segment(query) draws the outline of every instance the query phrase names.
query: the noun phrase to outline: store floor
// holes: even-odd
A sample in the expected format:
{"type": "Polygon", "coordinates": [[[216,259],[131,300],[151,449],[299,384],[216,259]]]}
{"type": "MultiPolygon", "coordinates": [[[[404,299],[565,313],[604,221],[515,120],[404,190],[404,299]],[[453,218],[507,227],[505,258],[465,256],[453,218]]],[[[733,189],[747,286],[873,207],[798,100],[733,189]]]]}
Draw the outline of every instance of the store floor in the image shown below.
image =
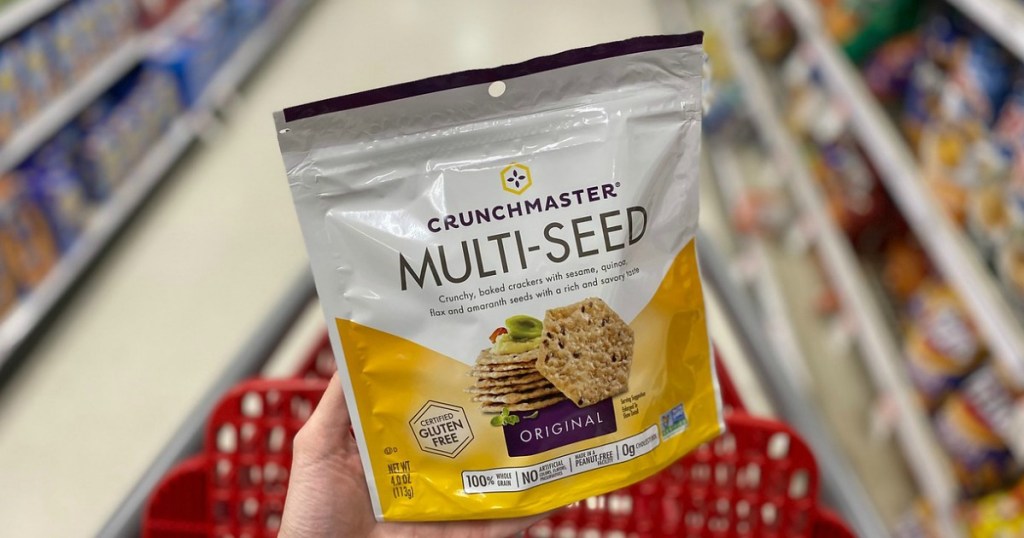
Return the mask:
{"type": "Polygon", "coordinates": [[[278,153],[270,113],[288,105],[455,70],[507,63],[572,47],[672,29],[660,3],[634,0],[522,0],[502,3],[473,0],[323,0],[318,2],[246,88],[220,131],[190,153],[77,296],[0,397],[0,535],[21,537],[90,536],[98,530],[201,395],[305,265],[305,255],[278,153]]]}

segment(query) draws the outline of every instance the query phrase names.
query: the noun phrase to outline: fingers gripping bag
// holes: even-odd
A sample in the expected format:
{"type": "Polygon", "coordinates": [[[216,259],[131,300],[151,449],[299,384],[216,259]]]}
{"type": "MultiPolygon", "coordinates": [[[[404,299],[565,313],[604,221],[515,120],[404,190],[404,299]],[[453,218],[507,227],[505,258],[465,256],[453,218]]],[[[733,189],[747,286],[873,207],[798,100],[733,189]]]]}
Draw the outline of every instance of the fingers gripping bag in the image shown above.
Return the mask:
{"type": "Polygon", "coordinates": [[[655,473],[722,431],[721,409],[713,370],[696,249],[701,112],[702,33],[643,37],[574,50],[501,67],[444,75],[289,108],[275,114],[281,150],[341,377],[377,518],[398,521],[472,519],[533,515],[628,485],[655,473]]]}

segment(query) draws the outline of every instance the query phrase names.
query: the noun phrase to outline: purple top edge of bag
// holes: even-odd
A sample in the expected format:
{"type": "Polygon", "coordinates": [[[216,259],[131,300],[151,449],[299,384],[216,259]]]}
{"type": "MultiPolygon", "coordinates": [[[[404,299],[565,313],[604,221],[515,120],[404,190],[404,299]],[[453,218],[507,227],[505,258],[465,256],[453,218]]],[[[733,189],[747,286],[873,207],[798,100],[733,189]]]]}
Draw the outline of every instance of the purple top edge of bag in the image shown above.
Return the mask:
{"type": "Polygon", "coordinates": [[[285,123],[329,113],[343,111],[451,89],[509,79],[578,64],[631,54],[703,44],[703,31],[695,31],[688,34],[644,36],[570,50],[517,63],[497,67],[464,71],[441,75],[317,101],[283,109],[285,123]]]}

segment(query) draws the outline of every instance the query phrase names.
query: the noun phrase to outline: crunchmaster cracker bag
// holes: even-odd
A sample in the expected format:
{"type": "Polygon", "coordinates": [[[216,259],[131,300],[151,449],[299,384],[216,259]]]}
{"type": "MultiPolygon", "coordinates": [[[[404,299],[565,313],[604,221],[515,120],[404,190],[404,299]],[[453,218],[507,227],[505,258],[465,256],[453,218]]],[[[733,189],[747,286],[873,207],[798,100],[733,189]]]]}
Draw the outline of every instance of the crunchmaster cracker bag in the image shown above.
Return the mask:
{"type": "Polygon", "coordinates": [[[289,108],[276,114],[280,145],[344,387],[377,518],[385,520],[451,520],[530,515],[626,486],[658,471],[723,430],[694,243],[698,218],[698,167],[701,130],[701,33],[645,37],[573,50],[508,66],[445,75],[289,108]]]}

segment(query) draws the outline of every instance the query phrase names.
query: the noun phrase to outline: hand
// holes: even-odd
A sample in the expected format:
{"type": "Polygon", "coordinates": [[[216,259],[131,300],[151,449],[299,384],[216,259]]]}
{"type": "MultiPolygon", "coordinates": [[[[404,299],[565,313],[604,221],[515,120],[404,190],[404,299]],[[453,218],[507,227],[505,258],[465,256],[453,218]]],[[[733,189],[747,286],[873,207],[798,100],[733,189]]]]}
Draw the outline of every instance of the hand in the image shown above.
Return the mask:
{"type": "Polygon", "coordinates": [[[332,538],[336,537],[369,538],[402,537],[433,538],[503,538],[523,530],[531,524],[544,518],[547,514],[527,518],[429,523],[379,523],[375,520],[363,469],[355,441],[349,433],[351,422],[338,377],[334,375],[315,411],[295,437],[292,467],[279,538],[332,538]]]}

